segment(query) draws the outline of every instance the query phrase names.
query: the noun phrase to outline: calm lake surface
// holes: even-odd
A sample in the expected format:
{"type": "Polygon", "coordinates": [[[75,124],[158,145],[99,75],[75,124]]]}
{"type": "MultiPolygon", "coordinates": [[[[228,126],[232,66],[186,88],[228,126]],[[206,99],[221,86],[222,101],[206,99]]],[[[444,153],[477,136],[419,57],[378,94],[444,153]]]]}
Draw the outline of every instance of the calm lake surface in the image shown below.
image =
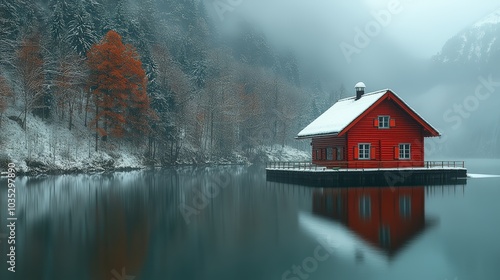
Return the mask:
{"type": "MultiPolygon", "coordinates": [[[[0,251],[0,279],[113,279],[118,280],[175,279],[291,279],[417,279],[462,280],[467,279],[500,280],[500,178],[469,179],[467,186],[421,186],[390,188],[319,188],[266,182],[264,167],[253,166],[167,169],[92,175],[72,175],[17,178],[16,200],[16,273],[7,271],[7,181],[0,179],[0,251]]],[[[500,174],[500,160],[468,160],[469,173],[500,174]]]]}

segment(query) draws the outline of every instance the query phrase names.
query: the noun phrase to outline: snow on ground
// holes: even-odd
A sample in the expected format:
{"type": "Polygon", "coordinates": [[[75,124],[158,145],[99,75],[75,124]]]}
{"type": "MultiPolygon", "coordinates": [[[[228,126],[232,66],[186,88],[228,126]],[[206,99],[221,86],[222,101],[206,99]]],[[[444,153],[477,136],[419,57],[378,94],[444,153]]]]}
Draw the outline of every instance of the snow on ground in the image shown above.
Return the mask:
{"type": "Polygon", "coordinates": [[[26,131],[21,128],[19,124],[6,116],[18,116],[20,112],[10,109],[2,115],[0,127],[2,131],[0,138],[0,161],[15,162],[18,172],[31,172],[36,171],[41,172],[55,170],[70,171],[102,170],[106,168],[143,168],[141,157],[133,154],[128,150],[137,150],[114,142],[107,145],[105,153],[102,149],[95,152],[95,141],[92,133],[77,120],[73,129],[69,131],[67,123],[55,124],[49,124],[40,118],[29,115],[27,119],[27,127],[26,131]]]}
{"type": "Polygon", "coordinates": [[[274,145],[270,147],[259,147],[265,154],[267,158],[267,161],[285,161],[289,162],[296,161],[311,161],[311,154],[307,152],[300,150],[294,148],[289,146],[274,145]]]}
{"type": "MultiPolygon", "coordinates": [[[[0,136],[0,163],[14,162],[19,173],[30,173],[34,174],[54,171],[63,172],[76,172],[99,171],[118,169],[133,169],[144,168],[144,158],[141,154],[145,149],[123,141],[114,140],[106,142],[99,141],[99,150],[95,152],[95,139],[93,133],[83,125],[83,119],[75,118],[75,124],[72,130],[68,130],[68,122],[50,123],[32,115],[28,115],[26,132],[16,121],[7,118],[11,116],[19,116],[20,112],[9,107],[0,120],[0,128],[2,132],[0,136]]],[[[258,153],[244,156],[236,151],[230,158],[209,160],[201,158],[195,148],[186,145],[178,164],[249,164],[250,158],[259,160],[255,162],[278,161],[310,161],[310,153],[298,150],[288,146],[283,147],[279,145],[258,147],[253,152],[258,153]]]]}
{"type": "Polygon", "coordinates": [[[500,175],[496,175],[482,174],[467,174],[467,177],[470,178],[500,178],[500,175]]]}

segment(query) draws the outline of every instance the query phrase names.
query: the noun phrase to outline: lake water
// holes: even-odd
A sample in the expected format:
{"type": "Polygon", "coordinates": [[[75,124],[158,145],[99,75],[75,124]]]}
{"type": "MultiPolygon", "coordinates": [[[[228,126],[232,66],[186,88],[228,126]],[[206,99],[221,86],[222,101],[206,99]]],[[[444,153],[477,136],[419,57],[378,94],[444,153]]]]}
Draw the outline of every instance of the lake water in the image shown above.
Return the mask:
{"type": "MultiPolygon", "coordinates": [[[[49,176],[35,178],[21,177],[16,180],[16,273],[7,271],[7,181],[0,179],[0,249],[0,279],[113,279],[118,280],[175,279],[291,279],[419,279],[460,280],[467,279],[500,280],[500,178],[470,179],[466,186],[419,186],[391,188],[357,188],[327,189],[266,182],[264,167],[232,167],[163,169],[151,171],[120,172],[108,174],[49,176]]],[[[500,160],[472,160],[466,162],[470,173],[500,174],[500,160]]]]}

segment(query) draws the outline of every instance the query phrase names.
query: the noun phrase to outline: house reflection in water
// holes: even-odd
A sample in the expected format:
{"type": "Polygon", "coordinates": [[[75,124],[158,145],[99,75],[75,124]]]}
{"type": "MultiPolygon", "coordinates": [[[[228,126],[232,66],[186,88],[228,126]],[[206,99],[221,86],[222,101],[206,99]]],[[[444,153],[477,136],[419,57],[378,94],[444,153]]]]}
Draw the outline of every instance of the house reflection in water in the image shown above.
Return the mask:
{"type": "Polygon", "coordinates": [[[428,225],[425,216],[425,193],[424,186],[418,187],[378,188],[353,188],[331,189],[322,189],[313,193],[313,213],[339,222],[356,235],[374,247],[385,253],[390,258],[403,248],[405,244],[424,230],[428,225]]]}

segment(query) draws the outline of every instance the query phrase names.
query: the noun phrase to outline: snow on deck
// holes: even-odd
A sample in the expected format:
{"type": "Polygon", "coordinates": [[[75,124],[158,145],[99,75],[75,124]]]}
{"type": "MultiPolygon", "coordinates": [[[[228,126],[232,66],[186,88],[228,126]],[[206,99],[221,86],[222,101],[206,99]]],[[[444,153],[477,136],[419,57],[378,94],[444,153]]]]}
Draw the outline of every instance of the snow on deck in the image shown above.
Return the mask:
{"type": "Polygon", "coordinates": [[[324,167],[319,166],[317,167],[313,167],[301,168],[297,167],[285,168],[266,168],[266,170],[286,171],[301,172],[357,172],[361,171],[365,172],[384,171],[402,171],[409,170],[413,171],[434,170],[466,170],[466,168],[460,167],[449,167],[445,166],[443,167],[439,166],[433,167],[412,167],[390,168],[349,168],[331,169],[324,167]]]}
{"type": "Polygon", "coordinates": [[[299,137],[305,137],[317,135],[339,133],[376,102],[389,90],[387,89],[382,90],[365,94],[359,99],[355,101],[355,97],[351,97],[340,100],[331,107],[296,135],[299,137]]]}
{"type": "Polygon", "coordinates": [[[467,174],[467,177],[470,178],[500,178],[500,175],[496,175],[482,174],[467,174]]]}

